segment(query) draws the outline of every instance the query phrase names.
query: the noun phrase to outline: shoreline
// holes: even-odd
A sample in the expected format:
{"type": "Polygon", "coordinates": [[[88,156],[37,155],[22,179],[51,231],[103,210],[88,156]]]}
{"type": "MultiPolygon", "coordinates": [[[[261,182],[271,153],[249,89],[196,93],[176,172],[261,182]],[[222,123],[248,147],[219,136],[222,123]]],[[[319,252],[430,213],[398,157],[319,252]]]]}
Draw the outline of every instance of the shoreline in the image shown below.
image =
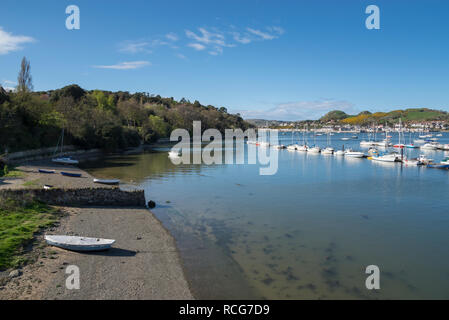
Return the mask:
{"type": "MultiPolygon", "coordinates": [[[[32,245],[28,245],[24,256],[33,261],[18,269],[18,277],[9,277],[10,270],[0,273],[0,300],[17,299],[144,299],[194,299],[185,271],[183,262],[174,238],[153,213],[146,208],[124,207],[58,207],[64,213],[56,225],[35,235],[32,245]],[[117,239],[115,245],[108,251],[96,253],[78,253],[48,246],[43,239],[43,233],[63,234],[100,237],[117,239]],[[65,272],[68,265],[77,265],[80,270],[80,290],[67,290],[64,282],[68,276],[65,272]]],[[[69,166],[62,167],[47,161],[33,161],[17,167],[26,174],[21,178],[15,178],[13,183],[0,179],[0,190],[8,188],[21,189],[24,183],[38,180],[33,187],[40,188],[42,184],[51,184],[56,187],[73,189],[91,187],[106,187],[101,185],[94,185],[91,176],[81,169],[69,166]],[[36,172],[41,167],[58,171],[63,168],[72,172],[83,173],[83,178],[69,178],[58,174],[42,175],[36,172]]]]}

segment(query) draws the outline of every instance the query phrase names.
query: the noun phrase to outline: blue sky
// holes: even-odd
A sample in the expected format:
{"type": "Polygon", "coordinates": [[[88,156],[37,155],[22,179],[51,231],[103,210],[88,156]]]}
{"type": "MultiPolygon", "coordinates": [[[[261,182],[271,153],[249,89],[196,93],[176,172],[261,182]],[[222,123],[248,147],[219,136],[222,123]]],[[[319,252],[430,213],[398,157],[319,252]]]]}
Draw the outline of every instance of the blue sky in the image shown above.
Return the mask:
{"type": "Polygon", "coordinates": [[[227,107],[230,112],[240,112],[244,117],[289,120],[314,119],[335,108],[352,114],[364,110],[381,111],[410,107],[427,107],[449,111],[449,1],[378,0],[304,1],[272,1],[234,0],[182,1],[54,0],[30,1],[2,0],[0,15],[0,84],[5,87],[14,87],[21,58],[25,55],[31,62],[35,90],[52,89],[75,83],[87,89],[142,91],[178,99],[184,97],[192,101],[227,107]],[[380,9],[380,30],[368,30],[365,26],[365,7],[375,3],[380,9]],[[72,3],[80,8],[81,30],[67,30],[65,8],[72,3]]]}

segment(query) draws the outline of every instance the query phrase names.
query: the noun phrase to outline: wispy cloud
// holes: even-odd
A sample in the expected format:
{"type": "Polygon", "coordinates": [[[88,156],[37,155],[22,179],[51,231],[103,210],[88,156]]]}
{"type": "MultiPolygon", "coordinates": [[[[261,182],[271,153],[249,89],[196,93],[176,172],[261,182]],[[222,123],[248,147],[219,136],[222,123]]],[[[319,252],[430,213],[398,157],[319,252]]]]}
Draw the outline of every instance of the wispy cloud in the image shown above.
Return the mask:
{"type": "Polygon", "coordinates": [[[181,59],[186,60],[187,60],[187,57],[184,55],[180,53],[176,53],[178,54],[175,54],[175,56],[181,59]]]}
{"type": "Polygon", "coordinates": [[[252,42],[251,38],[250,37],[246,35],[242,35],[238,32],[233,32],[233,39],[237,42],[243,44],[247,44],[252,42]]]}
{"type": "Polygon", "coordinates": [[[23,44],[35,42],[35,39],[31,37],[19,35],[14,35],[11,33],[4,31],[2,27],[0,27],[0,55],[4,55],[9,53],[23,49],[23,44]]]}
{"type": "Polygon", "coordinates": [[[111,65],[100,65],[94,66],[94,68],[107,69],[123,70],[127,70],[136,69],[151,65],[151,63],[147,61],[134,61],[130,62],[122,62],[117,64],[111,65]]]}
{"type": "Polygon", "coordinates": [[[242,110],[238,111],[244,118],[251,119],[257,118],[271,120],[282,120],[286,121],[303,120],[314,120],[319,118],[329,111],[336,110],[344,111],[349,114],[357,112],[353,104],[347,101],[325,100],[320,100],[318,101],[300,101],[284,103],[278,103],[275,107],[265,110],[256,109],[250,110],[242,110]]]}
{"type": "Polygon", "coordinates": [[[165,37],[170,40],[173,41],[178,41],[179,39],[177,35],[175,33],[171,32],[167,34],[166,35],[165,37]]]}
{"type": "Polygon", "coordinates": [[[186,30],[186,36],[189,38],[193,39],[198,42],[205,44],[213,44],[221,46],[226,46],[225,41],[224,42],[225,37],[223,34],[216,32],[211,32],[204,28],[200,28],[198,29],[200,33],[199,35],[189,30],[186,30]]]}
{"type": "Polygon", "coordinates": [[[198,43],[189,43],[187,46],[194,48],[196,50],[200,51],[205,49],[207,47],[203,45],[198,43]]]}
{"type": "Polygon", "coordinates": [[[129,53],[137,53],[142,52],[151,53],[151,50],[147,49],[150,44],[151,43],[144,41],[137,42],[129,41],[124,41],[120,46],[119,50],[120,52],[129,53]]]}
{"type": "Polygon", "coordinates": [[[224,48],[231,48],[240,45],[245,45],[255,41],[261,41],[272,40],[277,38],[285,32],[280,26],[265,27],[260,30],[252,28],[248,28],[240,30],[234,26],[229,26],[229,29],[220,30],[214,27],[200,27],[194,31],[190,30],[184,30],[184,35],[179,33],[171,32],[165,34],[151,39],[121,42],[119,51],[123,53],[150,53],[158,47],[164,46],[177,51],[175,55],[179,56],[178,54],[185,56],[179,51],[183,47],[189,47],[197,51],[204,51],[211,55],[216,56],[223,54],[224,48]]]}

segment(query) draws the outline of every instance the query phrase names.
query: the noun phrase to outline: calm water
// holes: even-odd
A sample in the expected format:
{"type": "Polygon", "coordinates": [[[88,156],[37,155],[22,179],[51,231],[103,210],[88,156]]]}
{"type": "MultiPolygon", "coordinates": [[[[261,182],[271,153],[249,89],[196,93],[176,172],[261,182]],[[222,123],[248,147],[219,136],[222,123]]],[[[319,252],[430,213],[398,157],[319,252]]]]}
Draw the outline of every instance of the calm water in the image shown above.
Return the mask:
{"type": "MultiPolygon", "coordinates": [[[[368,160],[310,154],[283,150],[279,151],[279,170],[274,176],[259,176],[259,165],[172,165],[164,148],[157,152],[111,158],[85,164],[86,169],[95,176],[119,178],[129,183],[123,188],[144,187],[148,199],[155,200],[158,205],[153,211],[176,238],[192,288],[198,298],[339,299],[449,298],[449,171],[374,162],[368,160]],[[374,292],[365,289],[365,267],[372,264],[379,266],[381,273],[381,289],[374,292]]],[[[367,136],[359,134],[359,140],[341,141],[343,135],[337,134],[332,137],[334,148],[341,148],[342,144],[361,150],[358,143],[367,136]]],[[[437,161],[448,155],[440,150],[425,154],[437,161]]],[[[282,143],[291,144],[291,134],[280,135],[282,143]]],[[[326,147],[326,136],[316,137],[316,144],[326,147]]],[[[410,156],[420,155],[418,150],[406,150],[410,156]]],[[[439,142],[449,144],[449,136],[445,135],[439,142]]]]}

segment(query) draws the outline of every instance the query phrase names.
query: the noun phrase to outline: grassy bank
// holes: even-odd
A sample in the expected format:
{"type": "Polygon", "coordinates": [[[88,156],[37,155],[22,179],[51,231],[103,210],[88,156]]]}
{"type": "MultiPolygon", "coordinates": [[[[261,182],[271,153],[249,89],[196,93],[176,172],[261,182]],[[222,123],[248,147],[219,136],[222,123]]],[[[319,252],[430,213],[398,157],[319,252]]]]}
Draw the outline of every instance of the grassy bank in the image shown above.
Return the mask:
{"type": "Polygon", "coordinates": [[[9,199],[0,199],[0,270],[4,270],[8,268],[16,267],[24,263],[24,259],[21,255],[23,252],[23,247],[32,240],[33,236],[39,229],[53,225],[57,220],[57,210],[37,201],[32,201],[25,203],[21,203],[17,201],[9,199]]]}
{"type": "Polygon", "coordinates": [[[20,178],[24,176],[23,172],[14,168],[15,167],[10,168],[6,165],[2,167],[0,167],[0,178],[20,178]]]}

